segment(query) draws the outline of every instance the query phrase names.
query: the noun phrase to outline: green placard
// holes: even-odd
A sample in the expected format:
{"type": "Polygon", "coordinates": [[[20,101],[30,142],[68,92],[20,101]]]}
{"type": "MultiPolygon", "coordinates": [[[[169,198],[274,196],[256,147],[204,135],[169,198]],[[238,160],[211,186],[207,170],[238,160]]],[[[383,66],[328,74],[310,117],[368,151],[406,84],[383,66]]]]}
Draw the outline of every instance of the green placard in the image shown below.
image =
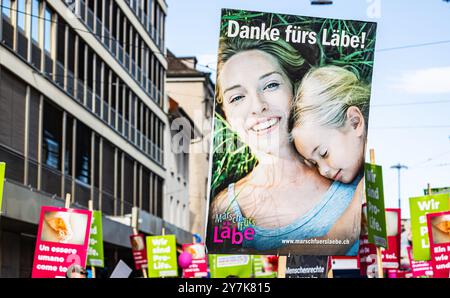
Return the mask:
{"type": "Polygon", "coordinates": [[[146,239],[147,248],[148,270],[149,277],[164,277],[177,276],[178,274],[177,260],[175,235],[166,235],[164,236],[147,236],[146,239]]]}
{"type": "Polygon", "coordinates": [[[382,170],[382,166],[366,163],[364,164],[366,193],[367,209],[368,231],[368,238],[369,242],[374,244],[379,247],[387,248],[386,216],[385,212],[383,187],[382,170]]]}
{"type": "Polygon", "coordinates": [[[210,254],[209,259],[211,278],[222,278],[231,277],[248,278],[252,277],[252,260],[250,255],[220,255],[210,254]]]}
{"type": "Polygon", "coordinates": [[[0,162],[0,214],[2,210],[2,203],[3,193],[4,181],[5,173],[6,163],[4,162],[0,162]]]}
{"type": "Polygon", "coordinates": [[[258,255],[252,255],[253,271],[253,276],[256,278],[276,278],[277,276],[277,272],[265,272],[264,269],[264,258],[268,258],[266,256],[258,255]]]}
{"type": "Polygon", "coordinates": [[[102,215],[100,211],[92,211],[92,220],[90,234],[89,245],[88,250],[87,263],[89,266],[93,266],[103,268],[104,266],[104,254],[103,247],[102,224],[102,215]]]}
{"type": "MultiPolygon", "coordinates": [[[[431,193],[434,194],[442,194],[449,193],[450,195],[450,187],[443,187],[439,188],[431,188],[431,193]]],[[[428,189],[424,189],[424,195],[428,195],[428,189]]]]}
{"type": "Polygon", "coordinates": [[[430,260],[430,247],[426,214],[449,210],[449,194],[434,194],[430,196],[415,197],[409,198],[410,207],[411,225],[413,249],[413,259],[417,261],[423,261],[430,260]]]}

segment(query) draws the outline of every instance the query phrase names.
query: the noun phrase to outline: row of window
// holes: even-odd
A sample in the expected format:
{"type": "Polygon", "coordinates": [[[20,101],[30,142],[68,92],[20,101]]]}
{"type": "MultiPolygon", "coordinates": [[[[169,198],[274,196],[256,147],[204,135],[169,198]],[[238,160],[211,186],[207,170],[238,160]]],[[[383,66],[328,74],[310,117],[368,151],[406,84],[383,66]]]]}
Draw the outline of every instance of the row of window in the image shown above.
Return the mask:
{"type": "MultiPolygon", "coordinates": [[[[42,63],[45,75],[110,126],[122,135],[156,162],[163,166],[164,159],[163,155],[164,141],[163,135],[164,124],[116,74],[70,27],[61,20],[54,29],[55,33],[51,35],[61,42],[55,44],[56,49],[52,54],[47,51],[41,52],[33,41],[31,48],[31,63],[40,70],[42,63]]],[[[19,30],[16,35],[7,33],[11,31],[8,22],[3,22],[3,38],[11,37],[11,45],[6,41],[6,45],[16,49],[17,53],[28,60],[28,43],[26,38],[19,30]]],[[[152,75],[158,72],[153,69],[152,75]]]]}
{"type": "MultiPolygon", "coordinates": [[[[1,31],[11,31],[10,34],[3,32],[2,40],[11,46],[22,46],[24,52],[26,55],[28,31],[35,46],[32,50],[38,54],[42,48],[48,57],[58,60],[61,64],[65,66],[64,54],[67,50],[73,49],[73,43],[75,36],[79,36],[72,28],[66,25],[63,19],[53,11],[47,3],[41,0],[3,0],[2,9],[5,28],[1,31]],[[27,26],[25,16],[30,15],[27,9],[27,1],[31,1],[31,24],[27,26]],[[14,28],[19,30],[18,45],[15,45],[14,28]],[[66,37],[69,41],[66,47],[66,37]],[[13,28],[8,28],[11,24],[13,28]]],[[[130,24],[114,2],[111,2],[111,13],[114,6],[117,11],[116,16],[117,22],[113,23],[111,34],[101,21],[96,22],[93,28],[88,21],[88,26],[116,59],[131,75],[140,86],[161,108],[163,104],[164,81],[165,69],[155,55],[145,43],[136,30],[130,24]]],[[[67,66],[72,73],[71,65],[74,55],[68,56],[67,66]]],[[[78,5],[83,4],[83,11],[89,10],[82,0],[74,2],[78,5]]],[[[36,67],[40,68],[41,61],[35,60],[36,67]]],[[[84,13],[81,13],[85,20],[89,20],[84,13]]]]}
{"type": "Polygon", "coordinates": [[[162,51],[163,51],[164,47],[164,43],[165,37],[164,38],[165,26],[165,15],[157,0],[125,0],[125,1],[133,11],[140,21],[150,34],[162,51]],[[153,29],[150,25],[155,24],[153,29]]]}
{"type": "Polygon", "coordinates": [[[6,116],[0,118],[0,160],[7,162],[6,177],[45,192],[63,197],[65,193],[71,193],[76,203],[86,207],[91,198],[94,202],[94,207],[110,215],[121,215],[130,213],[132,206],[139,206],[144,210],[161,217],[162,213],[163,191],[164,180],[153,172],[100,136],[70,114],[55,105],[33,89],[2,68],[0,84],[0,113],[6,116]]]}
{"type": "MultiPolygon", "coordinates": [[[[160,47],[159,53],[153,53],[145,42],[140,33],[130,22],[122,11],[114,1],[106,0],[87,0],[87,4],[83,0],[65,1],[68,6],[86,25],[95,36],[101,41],[106,48],[131,75],[140,85],[158,104],[162,105],[163,83],[165,70],[159,61],[156,56],[163,57],[164,49],[160,47]],[[149,90],[149,85],[154,83],[154,87],[149,90]]],[[[148,26],[153,34],[160,31],[154,29],[152,24],[148,26]]],[[[158,46],[162,43],[153,40],[158,46]]]]}

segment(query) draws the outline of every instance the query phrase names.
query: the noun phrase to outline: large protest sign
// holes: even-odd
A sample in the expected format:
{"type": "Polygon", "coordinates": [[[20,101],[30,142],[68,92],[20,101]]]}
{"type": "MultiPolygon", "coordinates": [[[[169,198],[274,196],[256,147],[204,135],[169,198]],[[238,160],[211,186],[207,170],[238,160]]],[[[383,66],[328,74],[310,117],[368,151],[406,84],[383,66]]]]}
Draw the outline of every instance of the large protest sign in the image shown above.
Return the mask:
{"type": "Polygon", "coordinates": [[[206,277],[208,276],[207,259],[204,243],[193,243],[191,244],[182,244],[182,251],[189,252],[192,256],[192,263],[185,269],[183,269],[183,278],[193,278],[206,277]]]}
{"type": "Polygon", "coordinates": [[[375,23],[224,9],[221,17],[213,137],[211,152],[209,186],[209,213],[206,242],[209,252],[222,254],[341,255],[355,256],[358,251],[359,228],[342,229],[347,233],[335,234],[330,228],[336,224],[353,226],[360,221],[360,205],[363,193],[362,184],[365,139],[367,130],[376,27],[375,23]],[[332,136],[341,136],[343,127],[347,127],[353,140],[342,138],[340,144],[328,144],[332,136]],[[336,146],[346,152],[337,161],[325,158],[336,146]]]}
{"type": "Polygon", "coordinates": [[[388,246],[386,249],[381,249],[382,258],[382,262],[383,268],[390,269],[396,269],[400,267],[400,243],[401,229],[400,208],[386,208],[386,223],[388,246]]]}
{"type": "Polygon", "coordinates": [[[166,235],[164,236],[147,236],[146,239],[147,248],[148,270],[149,277],[163,277],[178,276],[178,270],[176,250],[176,244],[175,235],[166,235]]]}
{"type": "Polygon", "coordinates": [[[328,270],[328,256],[289,256],[287,259],[286,274],[286,278],[326,278],[328,270]]]}
{"type": "Polygon", "coordinates": [[[449,210],[449,194],[440,194],[434,195],[434,194],[430,196],[415,197],[409,198],[410,207],[411,225],[413,249],[413,258],[417,261],[423,261],[430,260],[430,248],[429,237],[426,214],[449,210]]]}
{"type": "Polygon", "coordinates": [[[47,206],[42,206],[41,211],[35,249],[32,273],[32,278],[49,278],[64,277],[68,267],[73,264],[77,264],[83,267],[86,267],[86,262],[92,213],[91,211],[47,206]]]}
{"type": "Polygon", "coordinates": [[[386,218],[384,204],[384,198],[382,174],[382,170],[381,166],[365,163],[365,174],[366,192],[367,206],[368,236],[369,242],[381,247],[387,247],[386,222],[386,218]]]}
{"type": "Polygon", "coordinates": [[[87,264],[90,266],[100,267],[103,268],[104,266],[104,257],[103,244],[102,221],[102,215],[101,211],[92,211],[92,221],[90,233],[88,252],[87,260],[87,264]]]}
{"type": "Polygon", "coordinates": [[[217,255],[209,254],[209,258],[210,270],[211,278],[222,278],[233,277],[248,278],[252,277],[252,264],[250,255],[217,255]]]}
{"type": "Polygon", "coordinates": [[[446,211],[444,212],[432,213],[427,214],[427,222],[429,234],[430,244],[431,262],[433,266],[434,277],[441,278],[446,278],[450,277],[450,211],[446,211]]]}

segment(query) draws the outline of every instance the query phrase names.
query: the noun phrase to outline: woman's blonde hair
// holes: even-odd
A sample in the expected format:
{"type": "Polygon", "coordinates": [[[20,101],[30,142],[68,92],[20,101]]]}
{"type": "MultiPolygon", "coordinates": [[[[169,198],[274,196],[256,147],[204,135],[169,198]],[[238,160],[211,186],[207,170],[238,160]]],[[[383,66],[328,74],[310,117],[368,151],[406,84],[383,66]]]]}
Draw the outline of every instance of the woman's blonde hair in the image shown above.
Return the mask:
{"type": "Polygon", "coordinates": [[[276,58],[281,68],[285,73],[287,77],[291,80],[293,86],[295,86],[295,82],[300,79],[305,73],[305,67],[309,67],[299,52],[291,45],[282,39],[276,41],[266,40],[257,40],[237,38],[230,38],[222,37],[219,42],[218,65],[218,75],[216,83],[216,101],[220,106],[223,102],[223,96],[220,81],[221,70],[226,62],[233,56],[241,52],[253,50],[259,50],[269,54],[276,58]]]}
{"type": "Polygon", "coordinates": [[[305,75],[298,88],[293,101],[289,123],[289,128],[290,132],[294,127],[302,126],[306,123],[314,123],[321,126],[336,128],[341,128],[347,119],[346,113],[348,108],[352,106],[358,107],[364,117],[366,130],[367,129],[370,93],[370,86],[362,82],[353,72],[341,67],[334,66],[314,67],[305,75]]]}

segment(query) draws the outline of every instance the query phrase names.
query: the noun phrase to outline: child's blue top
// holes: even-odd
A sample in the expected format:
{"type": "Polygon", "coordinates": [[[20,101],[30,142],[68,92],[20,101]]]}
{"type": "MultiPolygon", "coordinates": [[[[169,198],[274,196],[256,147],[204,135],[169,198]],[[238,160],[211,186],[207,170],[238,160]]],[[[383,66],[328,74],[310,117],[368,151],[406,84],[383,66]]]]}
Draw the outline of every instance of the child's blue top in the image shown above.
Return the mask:
{"type": "MultiPolygon", "coordinates": [[[[243,247],[252,248],[258,250],[275,250],[290,243],[283,243],[283,240],[297,240],[317,238],[325,236],[333,225],[341,216],[352,200],[357,186],[362,176],[358,176],[352,183],[346,184],[336,181],[334,181],[319,203],[309,211],[290,224],[279,228],[263,228],[256,225],[250,225],[244,228],[251,227],[255,230],[254,239],[250,241],[244,240],[243,247]]],[[[243,217],[238,202],[235,198],[234,189],[234,183],[228,186],[228,198],[230,206],[237,217],[243,217]]],[[[358,254],[359,240],[356,240],[346,255],[353,256],[358,254]]],[[[332,244],[323,244],[326,245],[334,245],[332,244]]]]}

